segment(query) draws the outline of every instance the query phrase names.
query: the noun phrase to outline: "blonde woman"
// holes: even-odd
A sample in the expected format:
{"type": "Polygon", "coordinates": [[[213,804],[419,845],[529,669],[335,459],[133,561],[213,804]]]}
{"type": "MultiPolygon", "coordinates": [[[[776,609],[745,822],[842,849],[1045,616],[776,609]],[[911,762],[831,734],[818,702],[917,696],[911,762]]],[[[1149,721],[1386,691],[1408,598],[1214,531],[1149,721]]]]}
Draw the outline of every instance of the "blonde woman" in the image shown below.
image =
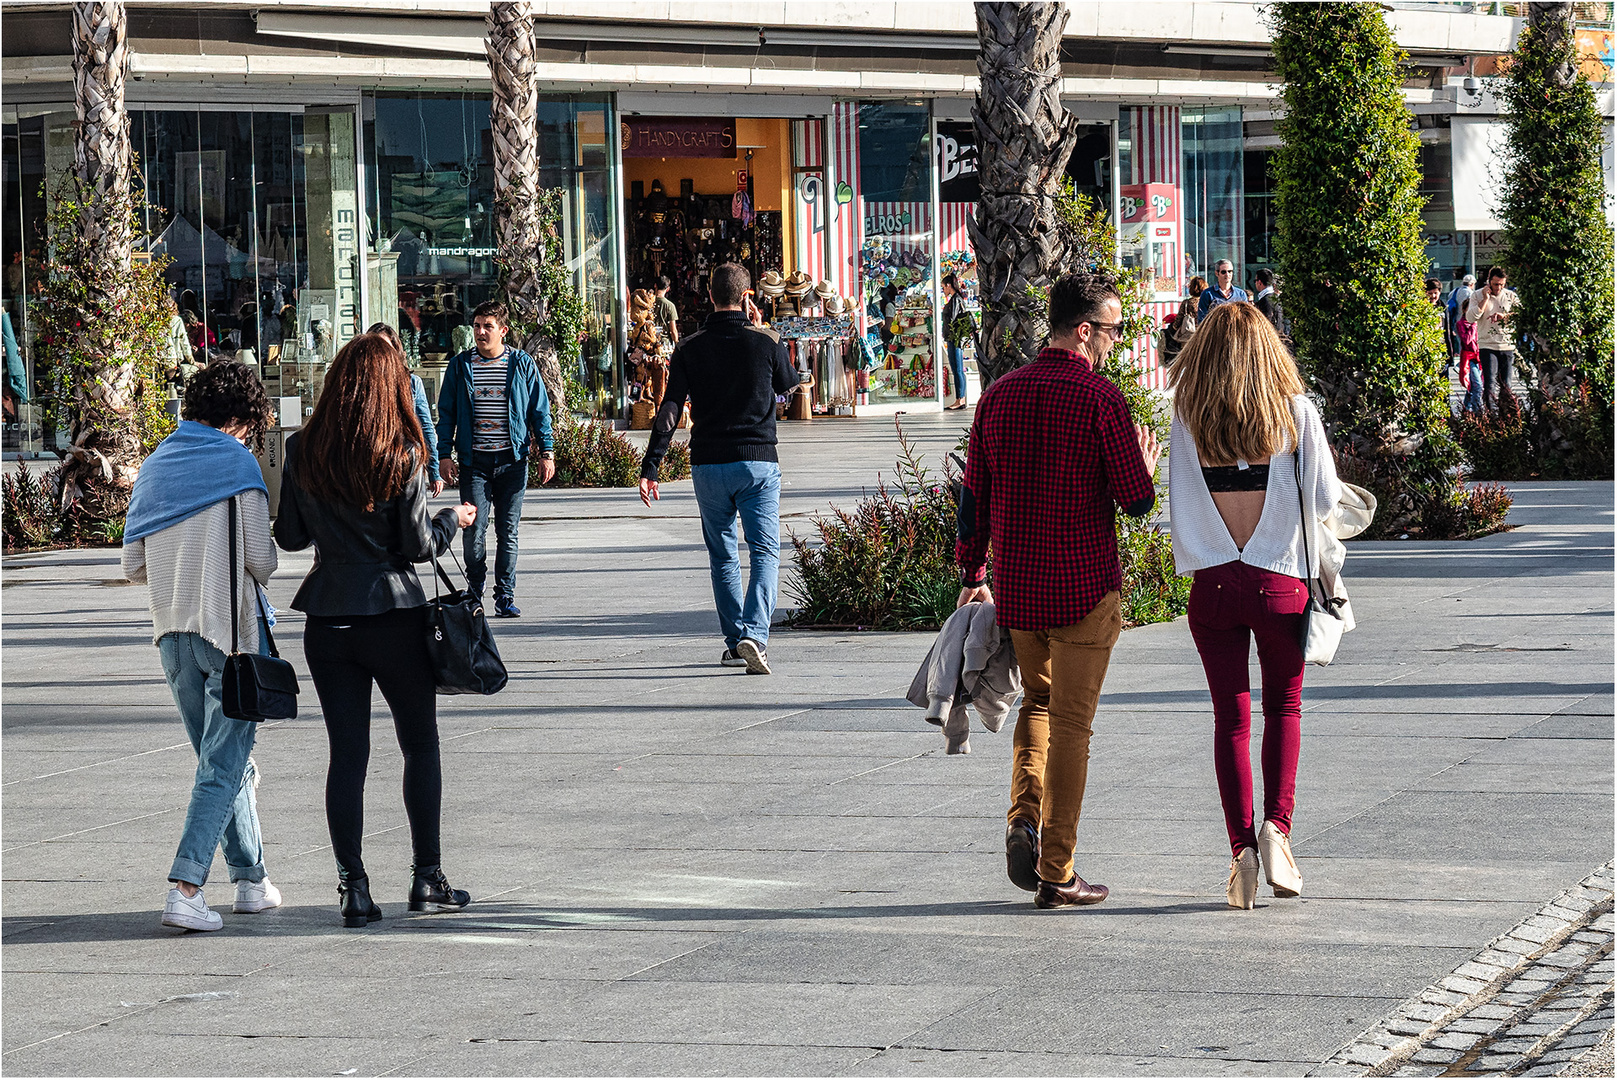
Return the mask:
{"type": "Polygon", "coordinates": [[[1253,908],[1261,862],[1276,896],[1300,896],[1302,880],[1289,845],[1300,742],[1300,702],[1304,663],[1298,639],[1308,595],[1305,580],[1318,574],[1320,523],[1336,504],[1342,491],[1320,417],[1308,399],[1294,363],[1268,319],[1249,302],[1227,302],[1210,310],[1170,371],[1174,397],[1169,476],[1173,547],[1178,572],[1195,574],[1189,602],[1189,625],[1207,676],[1214,711],[1214,763],[1233,857],[1227,893],[1231,907],[1253,908]],[[1264,824],[1256,831],[1250,749],[1249,647],[1255,638],[1261,671],[1264,723],[1262,754],[1264,824]]]}

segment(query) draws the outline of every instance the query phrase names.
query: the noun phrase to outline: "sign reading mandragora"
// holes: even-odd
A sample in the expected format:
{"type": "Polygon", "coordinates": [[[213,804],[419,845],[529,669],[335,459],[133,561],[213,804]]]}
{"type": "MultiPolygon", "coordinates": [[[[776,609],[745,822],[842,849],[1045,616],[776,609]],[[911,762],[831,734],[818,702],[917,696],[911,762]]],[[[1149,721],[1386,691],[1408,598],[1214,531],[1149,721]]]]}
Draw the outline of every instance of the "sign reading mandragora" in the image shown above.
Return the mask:
{"type": "Polygon", "coordinates": [[[624,158],[736,158],[735,121],[721,118],[648,118],[636,117],[623,120],[621,127],[622,149],[624,158]]]}

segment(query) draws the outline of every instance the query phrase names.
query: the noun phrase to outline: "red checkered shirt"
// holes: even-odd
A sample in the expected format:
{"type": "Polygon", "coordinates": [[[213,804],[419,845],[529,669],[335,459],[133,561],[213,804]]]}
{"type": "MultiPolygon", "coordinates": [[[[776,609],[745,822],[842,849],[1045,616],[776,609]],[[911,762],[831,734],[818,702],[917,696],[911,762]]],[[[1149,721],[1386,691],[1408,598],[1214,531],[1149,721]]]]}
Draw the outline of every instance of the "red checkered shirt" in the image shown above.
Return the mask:
{"type": "Polygon", "coordinates": [[[956,554],[966,586],[983,584],[990,540],[994,556],[994,591],[998,624],[1010,630],[1045,630],[1079,623],[1108,592],[1120,589],[1121,577],[1115,531],[1115,505],[1134,515],[1148,513],[1155,501],[1153,478],[1146,470],[1123,395],[1115,385],[1093,371],[1083,355],[1046,347],[1034,362],[998,378],[980,401],[972,428],[960,510],[956,554]]]}

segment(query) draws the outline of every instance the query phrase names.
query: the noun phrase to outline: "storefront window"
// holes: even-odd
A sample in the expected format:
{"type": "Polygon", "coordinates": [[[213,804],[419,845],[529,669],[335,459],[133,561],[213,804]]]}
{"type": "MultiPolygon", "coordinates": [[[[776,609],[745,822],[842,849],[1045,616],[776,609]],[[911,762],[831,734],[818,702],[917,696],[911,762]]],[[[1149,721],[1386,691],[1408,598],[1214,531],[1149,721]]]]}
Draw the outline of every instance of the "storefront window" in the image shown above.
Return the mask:
{"type": "Polygon", "coordinates": [[[1182,187],[1186,278],[1195,274],[1214,282],[1212,270],[1218,260],[1229,259],[1234,266],[1233,282],[1240,283],[1248,279],[1243,271],[1243,131],[1240,107],[1186,107],[1182,109],[1183,182],[1182,187]]]}
{"type": "MultiPolygon", "coordinates": [[[[195,360],[231,359],[257,365],[272,396],[303,396],[306,416],[334,351],[356,332],[359,311],[353,109],[308,107],[298,109],[213,111],[195,108],[131,109],[131,139],[148,209],[136,251],[167,260],[170,292],[187,321],[195,360]]],[[[25,298],[38,288],[48,196],[73,161],[73,113],[59,110],[11,122],[5,128],[5,297],[31,384],[31,402],[6,429],[5,450],[40,454],[59,448],[42,407],[50,388],[33,365],[32,330],[25,298]]]]}
{"type": "MultiPolygon", "coordinates": [[[[488,93],[378,93],[364,98],[366,182],[369,219],[368,267],[371,317],[398,326],[412,367],[417,367],[435,405],[442,370],[450,356],[473,347],[469,313],[498,292],[494,211],[494,162],[488,93]]],[[[620,375],[612,346],[616,316],[616,252],[611,213],[612,184],[608,105],[602,100],[555,96],[538,102],[540,187],[562,192],[559,228],[569,268],[591,314],[579,374],[611,411],[620,375]]]]}
{"type": "Polygon", "coordinates": [[[869,374],[869,401],[874,404],[936,399],[939,392],[934,338],[937,334],[933,270],[935,238],[932,213],[932,171],[934,159],[930,144],[930,109],[926,104],[868,103],[857,106],[858,156],[855,202],[862,224],[859,264],[861,296],[866,318],[866,332],[881,361],[869,374]]]}

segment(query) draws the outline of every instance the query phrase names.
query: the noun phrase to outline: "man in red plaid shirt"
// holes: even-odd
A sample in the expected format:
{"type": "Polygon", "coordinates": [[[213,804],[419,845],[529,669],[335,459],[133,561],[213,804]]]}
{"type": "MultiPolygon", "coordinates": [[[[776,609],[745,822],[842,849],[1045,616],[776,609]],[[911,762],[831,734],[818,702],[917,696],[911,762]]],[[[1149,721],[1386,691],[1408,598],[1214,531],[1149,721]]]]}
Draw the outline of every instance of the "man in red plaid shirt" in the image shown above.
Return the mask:
{"type": "Polygon", "coordinates": [[[1043,908],[1100,903],[1109,890],[1086,882],[1074,871],[1073,852],[1086,782],[1092,724],[1109,659],[1121,629],[1119,560],[1115,536],[1115,508],[1137,517],[1149,513],[1155,504],[1153,477],[1160,451],[1151,429],[1132,424],[1121,390],[1095,371],[1122,333],[1121,301],[1111,281],[1095,274],[1063,277],[1051,288],[1048,344],[1035,361],[1000,377],[982,397],[973,423],[961,502],[956,556],[964,578],[959,603],[996,602],[997,623],[1011,633],[1025,692],[1015,731],[1012,791],[1006,842],[1008,876],[1043,908]],[[987,553],[992,542],[996,598],[986,585],[987,553]]]}

